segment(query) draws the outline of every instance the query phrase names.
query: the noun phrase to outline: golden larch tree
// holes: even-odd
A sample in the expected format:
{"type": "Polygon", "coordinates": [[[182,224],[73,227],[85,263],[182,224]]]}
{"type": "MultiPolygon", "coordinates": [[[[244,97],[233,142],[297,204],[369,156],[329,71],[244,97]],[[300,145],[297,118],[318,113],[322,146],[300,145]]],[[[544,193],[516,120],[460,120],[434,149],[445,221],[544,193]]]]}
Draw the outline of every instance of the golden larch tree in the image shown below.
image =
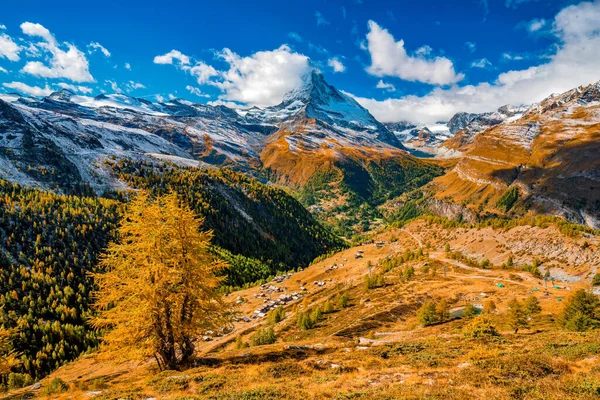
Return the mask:
{"type": "Polygon", "coordinates": [[[221,279],[217,274],[225,267],[224,263],[213,256],[209,250],[213,232],[200,232],[202,222],[174,193],[152,198],[147,192],[141,192],[130,201],[118,231],[118,240],[110,243],[101,259],[104,272],[93,275],[98,288],[95,294],[95,307],[98,312],[92,319],[93,326],[104,331],[102,349],[113,357],[125,359],[146,359],[154,356],[161,369],[173,369],[189,361],[194,352],[194,340],[205,330],[218,328],[228,323],[228,309],[217,292],[221,279]]]}

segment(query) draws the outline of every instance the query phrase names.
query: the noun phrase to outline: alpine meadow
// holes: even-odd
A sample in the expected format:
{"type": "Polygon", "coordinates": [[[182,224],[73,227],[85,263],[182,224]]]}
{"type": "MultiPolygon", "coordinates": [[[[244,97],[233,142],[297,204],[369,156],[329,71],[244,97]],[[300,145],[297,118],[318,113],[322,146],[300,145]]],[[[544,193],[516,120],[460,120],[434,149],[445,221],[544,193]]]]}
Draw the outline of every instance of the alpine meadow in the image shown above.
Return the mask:
{"type": "Polygon", "coordinates": [[[486,0],[458,1],[308,0],[299,3],[270,0],[176,1],[109,0],[95,4],[72,0],[3,3],[0,15],[0,399],[189,400],[329,399],[586,400],[600,397],[600,0],[486,0]]]}

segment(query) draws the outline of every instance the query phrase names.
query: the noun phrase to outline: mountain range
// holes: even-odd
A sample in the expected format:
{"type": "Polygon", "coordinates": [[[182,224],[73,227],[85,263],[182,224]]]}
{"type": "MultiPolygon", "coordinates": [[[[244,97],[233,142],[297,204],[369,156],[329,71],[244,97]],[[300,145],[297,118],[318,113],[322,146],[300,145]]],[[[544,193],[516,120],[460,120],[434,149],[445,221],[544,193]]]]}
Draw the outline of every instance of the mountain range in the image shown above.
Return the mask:
{"type": "Polygon", "coordinates": [[[437,198],[473,206],[477,212],[498,212],[497,208],[488,209],[510,188],[517,187],[522,208],[561,215],[578,222],[598,227],[600,203],[598,195],[597,123],[598,83],[550,97],[537,104],[525,106],[504,106],[495,111],[480,114],[459,113],[446,122],[433,124],[381,123],[351,97],[328,84],[320,73],[314,71],[305,77],[301,86],[288,93],[280,104],[267,108],[234,109],[219,105],[205,105],[178,99],[157,103],[120,94],[103,94],[94,98],[77,95],[66,89],[41,99],[10,94],[0,95],[0,177],[23,184],[64,190],[84,183],[98,193],[125,187],[104,160],[112,158],[167,161],[184,166],[226,167],[246,173],[260,180],[302,191],[305,205],[314,205],[320,210],[337,210],[342,205],[366,203],[375,206],[436,179],[428,186],[437,198]],[[447,157],[459,161],[444,173],[441,166],[447,157]]]}

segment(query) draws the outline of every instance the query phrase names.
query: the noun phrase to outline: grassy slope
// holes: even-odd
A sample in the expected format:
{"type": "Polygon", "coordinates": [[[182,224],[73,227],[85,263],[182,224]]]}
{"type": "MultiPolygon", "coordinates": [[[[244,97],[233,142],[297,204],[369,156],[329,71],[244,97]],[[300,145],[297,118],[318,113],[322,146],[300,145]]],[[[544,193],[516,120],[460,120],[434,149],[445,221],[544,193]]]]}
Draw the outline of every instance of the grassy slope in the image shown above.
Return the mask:
{"type": "MultiPolygon", "coordinates": [[[[599,262],[598,238],[571,238],[562,236],[553,225],[544,228],[523,226],[508,230],[476,229],[447,229],[422,221],[415,221],[404,228],[382,233],[378,238],[391,242],[380,249],[372,244],[343,251],[296,274],[282,284],[291,293],[307,282],[309,307],[320,304],[330,298],[336,301],[343,292],[350,296],[350,307],[327,315],[314,330],[298,331],[295,322],[294,305],[287,307],[287,318],[276,326],[278,343],[236,351],[232,341],[240,334],[246,339],[264,321],[236,324],[234,333],[198,345],[207,365],[180,372],[157,373],[152,364],[111,366],[90,356],[57,371],[52,377],[60,377],[71,384],[71,389],[63,398],[84,398],[89,390],[99,390],[98,398],[114,399],[124,397],[247,399],[280,398],[385,398],[588,399],[600,394],[600,369],[596,366],[600,349],[600,334],[563,332],[555,323],[564,297],[574,288],[589,287],[590,273],[599,262]],[[446,298],[456,307],[492,298],[500,311],[491,317],[503,336],[497,340],[484,342],[466,340],[461,333],[465,321],[460,320],[425,328],[418,325],[414,312],[424,300],[446,298]],[[406,283],[399,279],[399,266],[386,273],[386,286],[365,292],[363,282],[368,261],[375,263],[387,256],[422,246],[428,256],[406,263],[416,268],[416,278],[406,283]],[[515,335],[507,325],[504,314],[508,300],[513,297],[522,299],[534,293],[540,301],[543,311],[530,321],[530,327],[515,335]],[[567,289],[550,289],[548,296],[542,293],[543,282],[517,268],[541,253],[547,253],[542,265],[554,265],[553,276],[565,280],[556,284],[567,289]],[[488,258],[497,266],[512,254],[516,267],[510,270],[474,268],[448,258],[444,251],[445,243],[474,259],[488,258]],[[325,269],[335,263],[345,265],[329,273],[325,269]],[[364,251],[365,258],[353,259],[358,248],[364,251]],[[313,285],[315,280],[326,280],[324,289],[313,285]],[[545,250],[559,247],[565,250],[555,253],[545,250]]],[[[249,301],[239,309],[246,316],[263,303],[253,297],[258,287],[233,294],[232,300],[240,295],[249,301]]]]}

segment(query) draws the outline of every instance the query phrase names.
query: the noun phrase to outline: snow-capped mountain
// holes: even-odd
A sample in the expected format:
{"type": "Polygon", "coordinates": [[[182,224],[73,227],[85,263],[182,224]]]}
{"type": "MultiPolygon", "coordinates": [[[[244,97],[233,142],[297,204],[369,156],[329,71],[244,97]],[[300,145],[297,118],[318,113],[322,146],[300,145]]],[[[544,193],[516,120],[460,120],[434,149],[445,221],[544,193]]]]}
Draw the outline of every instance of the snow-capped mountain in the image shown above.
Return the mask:
{"type": "Polygon", "coordinates": [[[477,134],[497,125],[514,121],[522,117],[528,110],[531,106],[519,106],[505,105],[492,112],[477,114],[460,113],[455,115],[449,123],[450,132],[455,131],[441,147],[442,152],[446,149],[458,151],[464,150],[464,147],[472,143],[474,138],[477,134]],[[460,130],[455,130],[462,127],[460,130]]]}
{"type": "Polygon", "coordinates": [[[319,73],[313,72],[306,77],[302,86],[287,94],[281,104],[263,109],[235,110],[227,107],[198,104],[179,99],[157,103],[120,94],[105,94],[95,97],[80,96],[68,90],[63,90],[41,99],[20,96],[12,94],[0,95],[0,144],[5,150],[0,156],[0,176],[13,180],[49,186],[59,183],[87,182],[99,190],[119,183],[110,180],[101,168],[103,159],[113,156],[138,157],[173,156],[182,162],[197,161],[249,170],[261,170],[264,166],[265,151],[270,155],[286,153],[292,155],[326,153],[334,159],[340,158],[349,149],[377,148],[403,152],[403,146],[391,132],[353,99],[328,84],[319,73]]]}
{"type": "Polygon", "coordinates": [[[513,208],[563,216],[569,220],[600,229],[600,120],[600,82],[588,86],[576,88],[561,94],[551,96],[529,107],[502,107],[497,112],[476,118],[453,138],[448,141],[460,145],[461,158],[454,168],[434,181],[437,189],[436,196],[492,213],[498,213],[497,205],[500,198],[510,189],[517,191],[519,203],[513,208]],[[488,127],[487,122],[493,122],[494,126],[488,127]]]}

